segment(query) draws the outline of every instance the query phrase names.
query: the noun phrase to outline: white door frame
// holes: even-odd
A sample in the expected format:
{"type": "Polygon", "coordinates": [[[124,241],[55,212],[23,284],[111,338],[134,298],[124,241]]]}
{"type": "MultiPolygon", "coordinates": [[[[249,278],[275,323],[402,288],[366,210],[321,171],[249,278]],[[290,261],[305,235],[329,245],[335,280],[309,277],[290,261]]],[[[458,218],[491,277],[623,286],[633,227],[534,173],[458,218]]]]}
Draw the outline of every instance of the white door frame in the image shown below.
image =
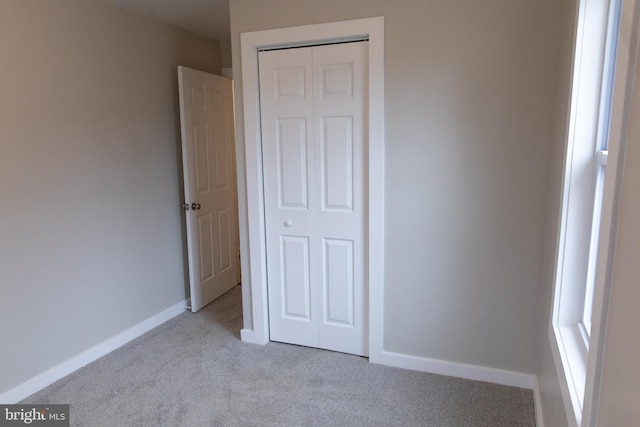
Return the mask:
{"type": "Polygon", "coordinates": [[[309,45],[341,41],[369,38],[368,162],[366,167],[368,183],[368,228],[367,265],[369,337],[369,358],[374,362],[383,356],[384,268],[384,142],[385,138],[384,119],[384,17],[377,17],[354,20],[252,32],[241,33],[241,53],[244,114],[247,212],[248,260],[241,260],[250,273],[250,283],[243,283],[243,306],[250,307],[251,319],[245,316],[241,337],[243,341],[266,344],[269,340],[265,219],[261,145],[258,60],[258,50],[266,48],[309,45]]]}

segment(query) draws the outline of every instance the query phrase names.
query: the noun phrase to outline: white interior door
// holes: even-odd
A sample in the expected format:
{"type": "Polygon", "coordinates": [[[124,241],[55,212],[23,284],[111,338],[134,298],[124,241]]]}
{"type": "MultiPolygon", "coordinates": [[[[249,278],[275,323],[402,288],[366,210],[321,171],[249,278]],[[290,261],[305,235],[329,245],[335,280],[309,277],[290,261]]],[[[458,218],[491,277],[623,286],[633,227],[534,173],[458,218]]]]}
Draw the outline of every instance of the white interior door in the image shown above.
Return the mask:
{"type": "Polygon", "coordinates": [[[272,340],[310,346],[361,355],[367,355],[366,270],[366,187],[364,166],[367,137],[367,42],[340,44],[259,52],[259,65],[262,130],[270,335],[272,340]]]}
{"type": "Polygon", "coordinates": [[[194,313],[237,284],[238,270],[238,249],[237,234],[238,226],[236,202],[233,105],[231,80],[181,66],[178,67],[184,185],[188,255],[191,308],[194,313]]]}

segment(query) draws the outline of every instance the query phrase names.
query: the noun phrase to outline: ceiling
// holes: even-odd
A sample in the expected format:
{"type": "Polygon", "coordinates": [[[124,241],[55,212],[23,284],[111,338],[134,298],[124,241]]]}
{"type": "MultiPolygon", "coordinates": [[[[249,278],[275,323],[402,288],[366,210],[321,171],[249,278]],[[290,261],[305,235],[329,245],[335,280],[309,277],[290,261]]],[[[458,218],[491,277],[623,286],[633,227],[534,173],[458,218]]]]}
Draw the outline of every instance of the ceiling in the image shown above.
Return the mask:
{"type": "Polygon", "coordinates": [[[230,39],[229,0],[97,0],[110,5],[191,31],[212,38],[225,42],[230,39]]]}

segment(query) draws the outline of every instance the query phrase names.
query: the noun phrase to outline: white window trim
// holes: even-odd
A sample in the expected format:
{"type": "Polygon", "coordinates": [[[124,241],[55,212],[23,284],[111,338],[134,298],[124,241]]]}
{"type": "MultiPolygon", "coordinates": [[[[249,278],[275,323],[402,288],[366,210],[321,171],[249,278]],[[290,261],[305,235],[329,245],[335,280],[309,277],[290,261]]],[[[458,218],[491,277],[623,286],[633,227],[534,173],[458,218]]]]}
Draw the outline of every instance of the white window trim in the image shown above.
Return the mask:
{"type": "Polygon", "coordinates": [[[599,229],[602,218],[603,199],[604,186],[608,154],[608,150],[598,150],[595,156],[595,174],[593,206],[593,213],[591,233],[591,237],[589,245],[589,257],[586,284],[583,295],[581,299],[582,303],[579,326],[585,347],[588,352],[592,324],[593,306],[593,300],[595,284],[595,273],[597,262],[597,255],[600,236],[599,229]]]}
{"type": "Polygon", "coordinates": [[[598,267],[596,271],[593,314],[589,356],[588,360],[582,426],[597,427],[598,403],[600,395],[601,372],[606,336],[606,322],[608,315],[610,286],[617,235],[618,213],[622,178],[627,142],[632,89],[638,61],[637,54],[640,43],[640,2],[636,0],[622,0],[620,16],[618,43],[614,85],[611,106],[611,118],[605,184],[603,192],[603,204],[598,255],[598,267]]]}
{"type": "MultiPolygon", "coordinates": [[[[618,14],[615,0],[580,0],[577,17],[571,104],[567,140],[566,162],[563,185],[553,307],[549,333],[554,360],[560,381],[561,390],[568,421],[571,426],[581,426],[583,414],[589,356],[589,339],[582,325],[583,296],[588,272],[592,225],[592,215],[595,193],[597,151],[602,145],[602,137],[609,137],[609,121],[604,119],[602,102],[603,87],[602,82],[611,77],[603,74],[604,58],[610,56],[606,50],[611,48],[611,30],[617,26],[617,22],[610,19],[618,14]],[[595,17],[608,17],[597,24],[606,32],[602,33],[585,33],[585,22],[595,17]],[[585,92],[591,96],[590,103],[581,98],[585,92]],[[583,45],[589,50],[582,50],[583,45]]],[[[599,255],[594,288],[602,288],[603,284],[599,272],[606,264],[599,255]]],[[[600,235],[610,234],[611,226],[610,218],[604,215],[600,224],[600,235]]],[[[603,211],[610,212],[612,198],[604,194],[603,211]]],[[[600,313],[602,300],[594,297],[594,312],[600,313]]],[[[610,191],[615,179],[609,179],[604,192],[610,191]]],[[[618,168],[608,167],[606,172],[607,178],[618,168]]],[[[613,149],[610,139],[609,150],[613,149]]]]}

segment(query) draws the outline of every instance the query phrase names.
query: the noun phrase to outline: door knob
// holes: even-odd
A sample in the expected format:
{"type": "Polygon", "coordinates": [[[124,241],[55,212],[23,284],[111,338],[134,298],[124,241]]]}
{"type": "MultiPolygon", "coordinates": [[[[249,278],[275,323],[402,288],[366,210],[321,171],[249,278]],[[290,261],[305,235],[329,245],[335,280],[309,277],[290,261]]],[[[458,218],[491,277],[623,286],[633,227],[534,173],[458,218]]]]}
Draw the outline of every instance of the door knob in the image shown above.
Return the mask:
{"type": "Polygon", "coordinates": [[[287,227],[291,227],[292,225],[292,221],[288,220],[284,222],[284,226],[287,227]]]}
{"type": "Polygon", "coordinates": [[[195,203],[195,202],[191,204],[191,209],[194,210],[200,210],[201,206],[199,203],[195,203]]]}

